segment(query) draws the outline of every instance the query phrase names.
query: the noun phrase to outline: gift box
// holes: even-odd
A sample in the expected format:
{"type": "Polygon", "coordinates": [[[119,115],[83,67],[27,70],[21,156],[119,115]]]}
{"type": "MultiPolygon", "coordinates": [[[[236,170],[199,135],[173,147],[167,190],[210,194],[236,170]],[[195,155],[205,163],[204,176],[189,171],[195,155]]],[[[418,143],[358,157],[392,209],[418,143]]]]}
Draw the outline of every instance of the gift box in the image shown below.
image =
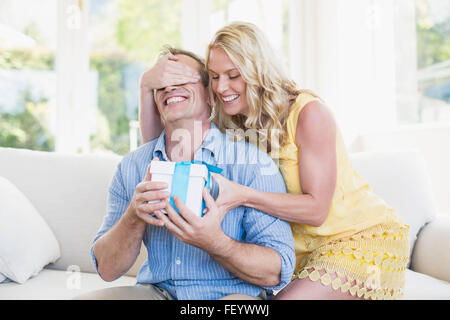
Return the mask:
{"type": "Polygon", "coordinates": [[[210,172],[220,173],[223,170],[200,161],[181,162],[159,161],[152,161],[151,164],[150,172],[152,176],[151,181],[161,181],[167,183],[169,188],[165,189],[170,192],[170,203],[175,210],[179,213],[173,201],[173,196],[177,195],[191,211],[202,218],[205,205],[202,194],[204,186],[209,190],[210,190],[211,179],[210,172]]]}

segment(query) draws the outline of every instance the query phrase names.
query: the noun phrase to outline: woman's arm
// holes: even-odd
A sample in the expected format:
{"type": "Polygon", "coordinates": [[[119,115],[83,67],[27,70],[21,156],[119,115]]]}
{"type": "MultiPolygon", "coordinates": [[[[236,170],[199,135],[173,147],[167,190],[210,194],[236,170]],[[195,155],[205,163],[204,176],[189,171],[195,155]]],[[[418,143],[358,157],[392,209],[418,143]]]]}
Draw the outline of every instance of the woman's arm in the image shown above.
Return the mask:
{"type": "Polygon", "coordinates": [[[283,220],[316,226],[320,226],[327,218],[336,183],[337,170],[336,166],[336,126],[333,117],[324,105],[316,100],[307,104],[299,114],[296,133],[296,143],[299,149],[299,176],[303,194],[285,194],[264,192],[234,183],[216,175],[213,176],[219,184],[219,188],[224,191],[219,193],[217,202],[221,209],[227,211],[239,205],[255,208],[283,220]]]}
{"type": "Polygon", "coordinates": [[[139,120],[142,143],[146,143],[158,137],[161,133],[163,129],[163,126],[161,122],[160,115],[156,107],[154,100],[153,92],[151,89],[141,86],[140,89],[139,112],[139,120]]]}

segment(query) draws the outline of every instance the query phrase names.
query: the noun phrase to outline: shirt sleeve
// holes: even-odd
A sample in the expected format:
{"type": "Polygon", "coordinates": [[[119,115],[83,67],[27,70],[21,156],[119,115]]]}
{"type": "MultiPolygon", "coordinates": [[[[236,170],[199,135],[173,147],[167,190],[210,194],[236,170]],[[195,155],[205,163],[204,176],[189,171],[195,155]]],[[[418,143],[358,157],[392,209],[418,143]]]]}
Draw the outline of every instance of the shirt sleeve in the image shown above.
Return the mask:
{"type": "Polygon", "coordinates": [[[95,267],[96,272],[100,275],[98,272],[98,266],[97,261],[94,254],[94,248],[95,242],[113,226],[115,225],[125,211],[130,201],[129,197],[127,195],[126,190],[121,172],[122,163],[119,163],[118,167],[112,180],[110,184],[109,189],[107,204],[107,214],[104,216],[102,225],[93,239],[90,251],[92,261],[95,267]]]}
{"type": "MultiPolygon", "coordinates": [[[[282,288],[291,281],[295,266],[295,258],[294,240],[290,226],[286,221],[276,218],[258,210],[251,208],[247,208],[245,214],[243,221],[246,234],[246,242],[262,246],[268,247],[276,251],[279,255],[281,259],[281,280],[278,285],[271,287],[263,287],[269,290],[277,290],[282,288]]],[[[253,177],[248,186],[255,189],[267,192],[280,193],[286,193],[286,189],[284,181],[278,170],[269,174],[260,174],[260,172],[255,172],[260,169],[256,166],[254,174],[250,175],[253,177]]]]}

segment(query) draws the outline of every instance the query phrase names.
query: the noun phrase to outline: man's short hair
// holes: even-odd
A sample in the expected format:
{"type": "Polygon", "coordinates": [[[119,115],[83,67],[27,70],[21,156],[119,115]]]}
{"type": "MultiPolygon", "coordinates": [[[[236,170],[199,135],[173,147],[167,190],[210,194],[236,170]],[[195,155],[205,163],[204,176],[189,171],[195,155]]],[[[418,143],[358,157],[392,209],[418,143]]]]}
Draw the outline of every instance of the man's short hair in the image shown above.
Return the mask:
{"type": "Polygon", "coordinates": [[[173,47],[169,45],[165,45],[167,46],[164,46],[161,52],[160,56],[170,53],[174,55],[184,55],[192,58],[197,61],[200,65],[201,66],[200,70],[200,74],[203,86],[206,88],[209,86],[209,75],[206,69],[205,60],[194,53],[190,51],[185,50],[178,48],[173,47]]]}

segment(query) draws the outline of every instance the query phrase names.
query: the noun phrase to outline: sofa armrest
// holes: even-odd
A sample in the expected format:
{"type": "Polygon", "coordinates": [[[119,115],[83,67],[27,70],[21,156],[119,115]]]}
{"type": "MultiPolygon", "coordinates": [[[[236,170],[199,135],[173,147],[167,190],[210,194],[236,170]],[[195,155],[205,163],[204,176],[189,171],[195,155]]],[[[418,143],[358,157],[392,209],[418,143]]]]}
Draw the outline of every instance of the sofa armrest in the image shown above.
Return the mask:
{"type": "Polygon", "coordinates": [[[423,228],[418,235],[411,258],[411,269],[417,272],[429,275],[436,278],[450,282],[450,214],[440,214],[423,228]]]}

